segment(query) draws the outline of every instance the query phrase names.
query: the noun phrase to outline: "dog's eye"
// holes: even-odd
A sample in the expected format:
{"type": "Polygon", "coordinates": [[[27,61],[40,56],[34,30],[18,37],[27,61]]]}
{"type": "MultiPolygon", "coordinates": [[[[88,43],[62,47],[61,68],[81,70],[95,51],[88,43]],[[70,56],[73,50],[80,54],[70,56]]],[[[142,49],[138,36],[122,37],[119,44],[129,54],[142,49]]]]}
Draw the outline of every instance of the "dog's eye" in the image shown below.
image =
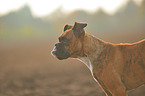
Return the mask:
{"type": "Polygon", "coordinates": [[[63,37],[59,40],[61,41],[65,41],[65,43],[68,39],[65,37],[63,37]]]}
{"type": "Polygon", "coordinates": [[[61,42],[65,41],[66,43],[67,39],[68,38],[63,37],[62,38],[58,38],[59,40],[59,42],[61,42]]]}

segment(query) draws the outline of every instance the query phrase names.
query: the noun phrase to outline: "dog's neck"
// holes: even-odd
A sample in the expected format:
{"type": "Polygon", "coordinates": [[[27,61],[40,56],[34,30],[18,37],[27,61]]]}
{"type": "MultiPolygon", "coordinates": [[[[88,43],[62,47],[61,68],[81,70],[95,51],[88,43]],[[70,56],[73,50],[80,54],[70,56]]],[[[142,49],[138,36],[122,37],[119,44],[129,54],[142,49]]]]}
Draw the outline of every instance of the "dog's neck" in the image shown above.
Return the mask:
{"type": "Polygon", "coordinates": [[[97,56],[100,55],[100,54],[108,44],[102,40],[99,39],[95,37],[94,36],[87,33],[86,33],[84,37],[83,46],[85,56],[86,54],[89,58],[90,59],[91,59],[90,56],[95,56],[93,55],[97,56]],[[90,46],[93,45],[95,46],[90,46]]]}
{"type": "Polygon", "coordinates": [[[89,69],[90,69],[91,73],[93,72],[93,68],[92,61],[94,57],[97,58],[108,44],[102,40],[99,39],[95,37],[94,36],[87,33],[86,33],[84,37],[83,44],[83,51],[84,57],[77,57],[86,64],[89,69]],[[95,46],[90,46],[93,45],[95,46]]]}

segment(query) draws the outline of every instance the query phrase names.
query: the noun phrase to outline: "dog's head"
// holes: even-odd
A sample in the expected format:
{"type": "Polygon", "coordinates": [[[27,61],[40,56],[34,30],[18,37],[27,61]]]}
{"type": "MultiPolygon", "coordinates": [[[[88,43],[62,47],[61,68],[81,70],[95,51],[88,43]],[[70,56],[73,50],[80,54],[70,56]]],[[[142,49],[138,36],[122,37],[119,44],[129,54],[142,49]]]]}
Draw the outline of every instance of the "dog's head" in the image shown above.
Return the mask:
{"type": "Polygon", "coordinates": [[[82,29],[88,25],[85,23],[81,23],[75,22],[74,26],[66,24],[68,25],[65,25],[64,30],[64,31],[60,36],[58,39],[59,39],[59,42],[55,44],[55,47],[53,51],[52,50],[52,54],[56,56],[58,59],[63,60],[61,59],[66,59],[70,57],[72,58],[76,58],[80,56],[83,57],[84,53],[83,52],[83,41],[85,33],[84,29],[82,29]]]}

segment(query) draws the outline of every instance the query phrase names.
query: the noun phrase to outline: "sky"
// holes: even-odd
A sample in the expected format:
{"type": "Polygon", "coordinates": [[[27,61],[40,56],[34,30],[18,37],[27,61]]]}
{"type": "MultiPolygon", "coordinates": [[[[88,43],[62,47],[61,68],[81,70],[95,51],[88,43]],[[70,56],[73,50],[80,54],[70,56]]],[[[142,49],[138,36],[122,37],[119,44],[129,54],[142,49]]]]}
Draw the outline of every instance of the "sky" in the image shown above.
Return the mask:
{"type": "MultiPolygon", "coordinates": [[[[86,10],[92,12],[100,8],[100,7],[105,11],[110,14],[112,14],[119,8],[127,2],[129,0],[0,0],[0,15],[4,15],[11,11],[17,10],[23,6],[27,4],[28,5],[29,5],[34,15],[38,16],[42,16],[47,15],[51,13],[59,7],[62,7],[63,11],[66,12],[70,12],[75,10],[80,9],[86,10]]],[[[139,3],[143,0],[133,0],[136,1],[138,3],[139,3]]]]}

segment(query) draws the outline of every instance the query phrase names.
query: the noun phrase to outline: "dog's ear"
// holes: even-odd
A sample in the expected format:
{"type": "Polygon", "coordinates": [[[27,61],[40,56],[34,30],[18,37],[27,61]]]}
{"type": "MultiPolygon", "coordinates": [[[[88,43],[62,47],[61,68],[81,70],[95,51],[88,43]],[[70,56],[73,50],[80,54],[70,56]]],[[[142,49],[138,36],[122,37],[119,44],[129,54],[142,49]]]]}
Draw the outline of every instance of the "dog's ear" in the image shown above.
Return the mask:
{"type": "Polygon", "coordinates": [[[72,28],[72,25],[70,25],[66,24],[64,27],[64,31],[65,31],[72,28]]]}
{"type": "Polygon", "coordinates": [[[82,29],[84,28],[88,25],[85,23],[81,23],[75,22],[74,26],[73,27],[73,31],[75,36],[78,37],[82,35],[80,34],[84,34],[85,31],[82,29]]]}

